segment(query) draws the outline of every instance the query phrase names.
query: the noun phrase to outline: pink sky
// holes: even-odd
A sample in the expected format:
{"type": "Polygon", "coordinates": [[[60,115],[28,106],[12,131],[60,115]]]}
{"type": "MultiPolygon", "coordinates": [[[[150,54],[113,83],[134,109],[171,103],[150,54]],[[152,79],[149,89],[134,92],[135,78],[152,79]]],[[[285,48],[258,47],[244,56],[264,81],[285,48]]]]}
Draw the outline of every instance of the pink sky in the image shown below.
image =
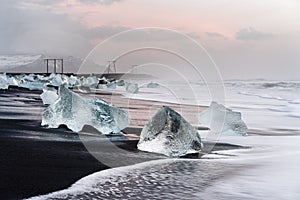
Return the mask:
{"type": "MultiPolygon", "coordinates": [[[[275,77],[270,71],[277,73],[276,78],[281,77],[283,68],[290,72],[285,78],[290,79],[298,78],[300,73],[299,69],[300,45],[300,0],[245,0],[241,1],[231,0],[54,0],[45,0],[41,1],[35,0],[19,1],[11,4],[27,15],[21,24],[25,23],[30,27],[26,33],[16,36],[3,32],[6,38],[2,43],[11,45],[12,51],[23,52],[30,50],[38,52],[48,52],[65,50],[61,53],[69,52],[70,54],[82,56],[83,52],[88,52],[100,41],[120,31],[133,28],[152,27],[158,27],[172,29],[190,35],[206,48],[220,67],[224,74],[232,75],[234,71],[239,71],[249,78],[250,74],[254,77],[261,75],[275,77]],[[7,37],[10,37],[12,42],[8,43],[7,37]],[[44,45],[45,39],[50,44],[44,45]],[[45,29],[45,19],[48,24],[45,29]]],[[[18,22],[11,26],[12,33],[20,33],[19,16],[10,16],[18,22]]],[[[7,13],[1,22],[6,26],[6,18],[10,19],[7,13]]]]}
{"type": "Polygon", "coordinates": [[[210,1],[201,1],[195,0],[185,1],[163,0],[146,1],[144,0],[125,0],[108,5],[80,3],[75,0],[65,0],[65,2],[60,4],[61,11],[67,13],[73,18],[80,21],[88,28],[106,25],[112,25],[127,26],[132,28],[141,27],[161,27],[175,29],[190,32],[194,32],[200,34],[204,32],[217,32],[225,35],[228,37],[232,37],[236,31],[242,28],[254,27],[262,31],[273,32],[280,34],[295,30],[295,26],[298,26],[300,6],[300,2],[296,1],[280,1],[276,0],[262,1],[243,1],[232,3],[234,1],[224,0],[218,1],[214,0],[210,1]]]}

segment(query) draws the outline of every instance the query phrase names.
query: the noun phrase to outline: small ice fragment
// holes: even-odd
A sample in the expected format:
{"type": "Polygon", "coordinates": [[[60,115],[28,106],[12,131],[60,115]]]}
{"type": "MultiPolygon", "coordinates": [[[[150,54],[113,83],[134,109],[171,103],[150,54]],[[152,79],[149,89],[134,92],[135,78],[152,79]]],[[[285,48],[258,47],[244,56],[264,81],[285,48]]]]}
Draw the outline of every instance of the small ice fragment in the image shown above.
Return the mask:
{"type": "Polygon", "coordinates": [[[95,88],[97,87],[99,81],[97,77],[95,76],[90,76],[88,77],[84,79],[83,78],[82,86],[86,87],[95,88]]]}
{"type": "Polygon", "coordinates": [[[70,129],[76,132],[81,131],[84,125],[88,125],[92,126],[104,134],[119,133],[123,129],[129,125],[130,120],[127,112],[123,110],[113,106],[102,100],[94,98],[90,99],[84,98],[73,92],[62,85],[59,88],[59,98],[53,103],[45,109],[42,118],[42,125],[46,126],[50,128],[58,128],[60,124],[65,124],[70,129]]]}
{"type": "Polygon", "coordinates": [[[152,82],[151,82],[147,84],[147,88],[158,88],[159,86],[159,84],[152,82]]]}
{"type": "Polygon", "coordinates": [[[91,93],[91,91],[90,87],[84,86],[79,86],[78,89],[80,92],[85,93],[91,93]]]}
{"type": "Polygon", "coordinates": [[[49,84],[53,86],[59,86],[63,84],[63,82],[62,78],[60,74],[56,74],[52,73],[49,77],[50,82],[49,84]]]}
{"type": "Polygon", "coordinates": [[[168,107],[164,106],[154,115],[144,127],[141,133],[139,142],[137,146],[139,150],[156,153],[163,154],[170,157],[176,157],[183,156],[190,153],[196,153],[200,151],[202,146],[201,139],[196,129],[191,125],[178,113],[168,107]]]}
{"type": "Polygon", "coordinates": [[[13,77],[9,77],[8,80],[8,84],[11,86],[18,86],[18,84],[19,84],[17,79],[16,78],[12,76],[13,77]]]}
{"type": "Polygon", "coordinates": [[[247,135],[247,127],[244,121],[242,120],[240,112],[236,112],[229,109],[222,105],[215,102],[211,102],[211,105],[205,110],[201,112],[198,116],[198,121],[205,126],[209,127],[210,128],[210,132],[215,133],[220,133],[226,135],[243,135],[243,136],[247,135]]]}
{"type": "Polygon", "coordinates": [[[99,84],[104,84],[102,85],[109,83],[110,81],[105,77],[101,77],[99,80],[99,84]]]}
{"type": "Polygon", "coordinates": [[[7,77],[8,76],[4,73],[5,74],[0,74],[0,89],[8,89],[9,85],[7,77]]]}
{"type": "Polygon", "coordinates": [[[35,80],[35,75],[33,74],[28,74],[30,75],[25,75],[23,79],[24,80],[31,82],[35,81],[36,79],[35,80]]]}
{"type": "Polygon", "coordinates": [[[80,82],[77,78],[77,77],[72,75],[68,78],[67,82],[69,87],[73,87],[80,84],[80,82]]]}
{"type": "Polygon", "coordinates": [[[44,105],[48,105],[54,103],[57,99],[58,98],[57,91],[55,88],[51,88],[51,87],[44,86],[43,91],[43,92],[40,96],[42,100],[44,105]]]}
{"type": "Polygon", "coordinates": [[[28,88],[26,89],[33,90],[42,90],[43,88],[43,84],[44,86],[45,82],[43,82],[37,79],[37,76],[36,76],[32,74],[28,75],[29,76],[25,75],[22,75],[18,84],[19,87],[28,88]]]}
{"type": "Polygon", "coordinates": [[[104,89],[104,86],[106,85],[98,84],[97,89],[104,89]]]}
{"type": "Polygon", "coordinates": [[[110,82],[106,84],[107,88],[110,89],[116,89],[116,83],[114,82],[110,82]]]}
{"type": "Polygon", "coordinates": [[[41,81],[48,81],[49,79],[49,77],[41,75],[37,75],[37,79],[41,81]]]}
{"type": "Polygon", "coordinates": [[[130,82],[126,83],[126,91],[130,93],[138,93],[139,89],[138,84],[136,83],[128,83],[130,82]]]}
{"type": "Polygon", "coordinates": [[[116,82],[117,86],[124,86],[125,84],[124,80],[117,80],[116,82]]]}

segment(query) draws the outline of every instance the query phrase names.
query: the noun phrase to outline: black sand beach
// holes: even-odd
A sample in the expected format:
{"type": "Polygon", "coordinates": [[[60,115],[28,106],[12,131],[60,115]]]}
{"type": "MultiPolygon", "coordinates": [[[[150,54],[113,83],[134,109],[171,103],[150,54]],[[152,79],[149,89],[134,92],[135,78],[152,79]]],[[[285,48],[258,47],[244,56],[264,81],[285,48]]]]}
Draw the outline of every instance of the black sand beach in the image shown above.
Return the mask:
{"type": "Polygon", "coordinates": [[[0,149],[0,158],[1,166],[0,174],[1,178],[0,187],[0,199],[20,199],[46,193],[68,187],[78,179],[91,173],[108,168],[108,167],[98,162],[94,157],[89,154],[80,140],[77,134],[64,129],[56,130],[51,130],[40,127],[40,120],[35,120],[35,113],[25,109],[20,112],[17,108],[17,102],[24,102],[23,108],[27,105],[42,107],[42,102],[37,98],[40,92],[17,89],[11,89],[8,91],[1,91],[1,97],[5,97],[6,101],[1,101],[0,112],[0,149]],[[23,99],[18,101],[18,98],[31,98],[31,101],[23,99]],[[16,105],[9,105],[8,102],[12,102],[16,105]],[[4,106],[9,109],[4,110],[4,106]]]}
{"type": "MultiPolygon", "coordinates": [[[[81,178],[92,173],[109,168],[110,167],[101,163],[88,152],[80,139],[85,138],[98,137],[92,136],[80,136],[64,127],[57,129],[47,129],[40,126],[43,106],[39,97],[40,91],[29,91],[25,89],[11,88],[6,91],[1,90],[0,99],[0,158],[1,166],[0,173],[1,178],[0,187],[0,199],[20,199],[48,193],[54,191],[65,189],[81,178]]],[[[96,151],[113,159],[118,162],[120,155],[112,155],[109,148],[109,141],[121,148],[129,152],[128,155],[141,153],[144,156],[138,156],[131,162],[136,163],[154,159],[162,158],[162,156],[148,156],[144,153],[140,152],[135,148],[139,137],[127,139],[123,136],[112,138],[106,139],[102,137],[98,141],[97,146],[101,142],[101,149],[96,149],[96,151]]],[[[223,144],[218,144],[214,147],[216,150],[223,149],[241,148],[238,146],[223,144]]],[[[136,133],[140,131],[142,127],[126,129],[126,133],[136,133]]],[[[210,149],[212,144],[205,144],[206,149],[210,149]]],[[[118,165],[123,166],[122,161],[118,165]]]]}

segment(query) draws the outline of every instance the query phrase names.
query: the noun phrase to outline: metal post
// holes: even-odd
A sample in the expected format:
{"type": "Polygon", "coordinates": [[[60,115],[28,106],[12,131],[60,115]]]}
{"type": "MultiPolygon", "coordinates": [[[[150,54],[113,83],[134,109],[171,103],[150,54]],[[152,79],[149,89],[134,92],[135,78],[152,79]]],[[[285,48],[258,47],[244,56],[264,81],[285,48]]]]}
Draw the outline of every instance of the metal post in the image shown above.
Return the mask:
{"type": "Polygon", "coordinates": [[[56,74],[56,59],[53,59],[54,65],[54,74],[56,74]]]}
{"type": "Polygon", "coordinates": [[[63,59],[61,59],[61,64],[62,70],[61,68],[62,75],[64,73],[63,68],[64,67],[63,63],[63,59]]]}
{"type": "Polygon", "coordinates": [[[112,61],[113,63],[115,74],[117,71],[116,72],[116,67],[115,62],[117,61],[112,61]]]}
{"type": "Polygon", "coordinates": [[[111,61],[108,61],[108,66],[107,71],[108,75],[110,73],[110,69],[111,61]]]}
{"type": "Polygon", "coordinates": [[[48,61],[50,60],[46,59],[47,69],[47,74],[49,74],[49,62],[48,61]]]}

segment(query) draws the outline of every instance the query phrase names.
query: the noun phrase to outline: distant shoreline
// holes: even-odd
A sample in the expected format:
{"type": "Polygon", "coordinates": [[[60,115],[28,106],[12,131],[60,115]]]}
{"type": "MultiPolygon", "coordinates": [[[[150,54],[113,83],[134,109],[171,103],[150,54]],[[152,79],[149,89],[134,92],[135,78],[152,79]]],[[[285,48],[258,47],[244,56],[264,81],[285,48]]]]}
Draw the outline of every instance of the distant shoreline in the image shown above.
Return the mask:
{"type": "MultiPolygon", "coordinates": [[[[120,80],[122,76],[126,75],[126,78],[145,79],[147,79],[152,78],[150,79],[156,78],[152,76],[147,74],[142,74],[124,73],[102,73],[104,74],[98,73],[100,74],[94,73],[84,73],[86,74],[78,73],[79,74],[75,73],[68,72],[64,73],[55,73],[57,74],[61,74],[69,76],[73,75],[74,76],[82,77],[87,77],[91,75],[93,75],[99,78],[106,77],[104,78],[120,80]]],[[[43,73],[25,72],[3,72],[1,73],[5,73],[8,75],[12,75],[12,76],[24,74],[27,75],[31,74],[40,75],[46,75],[48,76],[52,73],[43,73]]]]}

